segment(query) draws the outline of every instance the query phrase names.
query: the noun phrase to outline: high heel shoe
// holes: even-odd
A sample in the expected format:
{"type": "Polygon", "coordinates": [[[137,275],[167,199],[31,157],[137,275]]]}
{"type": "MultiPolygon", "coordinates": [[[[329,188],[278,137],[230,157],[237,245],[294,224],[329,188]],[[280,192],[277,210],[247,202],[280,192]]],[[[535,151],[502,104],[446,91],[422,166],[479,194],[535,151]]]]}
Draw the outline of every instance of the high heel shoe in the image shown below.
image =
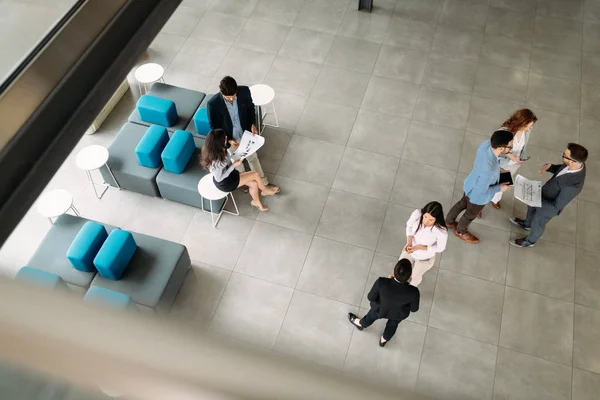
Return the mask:
{"type": "Polygon", "coordinates": [[[262,191],[261,194],[264,196],[271,196],[276,194],[280,192],[280,188],[274,185],[270,185],[266,187],[270,190],[266,191],[262,191]]]}
{"type": "Polygon", "coordinates": [[[250,202],[251,206],[256,207],[259,211],[264,212],[268,211],[270,209],[267,207],[260,208],[254,201],[252,201],[250,202]]]}

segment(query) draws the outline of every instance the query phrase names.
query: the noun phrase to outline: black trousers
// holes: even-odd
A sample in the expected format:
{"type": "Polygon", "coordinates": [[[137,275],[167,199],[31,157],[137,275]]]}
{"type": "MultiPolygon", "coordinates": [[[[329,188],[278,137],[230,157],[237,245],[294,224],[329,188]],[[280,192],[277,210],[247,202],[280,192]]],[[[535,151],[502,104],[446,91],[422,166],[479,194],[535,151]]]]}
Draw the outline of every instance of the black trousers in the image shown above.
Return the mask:
{"type": "MultiPolygon", "coordinates": [[[[401,320],[388,319],[386,326],[383,333],[383,339],[388,342],[394,335],[401,320]]],[[[370,308],[370,311],[360,320],[360,324],[363,328],[367,328],[380,318],[376,311],[370,308]]]]}
{"type": "Polygon", "coordinates": [[[467,232],[468,228],[470,224],[477,216],[483,209],[486,205],[478,205],[471,203],[467,195],[463,193],[463,197],[452,207],[447,215],[446,219],[446,223],[451,224],[455,223],[458,216],[463,210],[467,210],[465,212],[459,221],[457,226],[456,231],[461,234],[467,232]]]}

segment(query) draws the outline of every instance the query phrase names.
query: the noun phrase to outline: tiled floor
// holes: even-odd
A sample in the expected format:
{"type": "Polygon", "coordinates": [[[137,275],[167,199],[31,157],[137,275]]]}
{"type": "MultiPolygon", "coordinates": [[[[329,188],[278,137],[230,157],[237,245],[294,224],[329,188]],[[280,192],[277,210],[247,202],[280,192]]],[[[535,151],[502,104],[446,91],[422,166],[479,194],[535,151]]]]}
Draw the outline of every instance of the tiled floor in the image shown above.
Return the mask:
{"type": "MultiPolygon", "coordinates": [[[[267,128],[266,145],[260,153],[263,165],[283,193],[265,200],[271,210],[258,216],[244,193],[235,193],[243,216],[224,216],[217,230],[211,227],[209,216],[194,208],[115,189],[98,202],[71,155],[49,186],[69,189],[84,216],[186,244],[194,261],[172,315],[202,333],[205,329],[358,375],[444,399],[596,399],[600,388],[600,44],[600,0],[376,0],[373,14],[357,12],[355,0],[189,0],[184,3],[152,45],[146,58],[166,66],[166,82],[213,93],[222,75],[232,74],[243,84],[266,83],[274,87],[281,129],[267,128]],[[475,149],[512,111],[524,105],[533,108],[540,118],[528,148],[531,158],[519,172],[533,179],[544,162],[560,162],[560,153],[569,141],[579,141],[590,149],[587,180],[582,195],[549,224],[543,239],[531,250],[509,247],[508,239],[519,234],[506,220],[514,212],[522,216],[526,208],[507,193],[499,211],[486,207],[483,218],[471,226],[482,242],[470,246],[451,236],[447,249],[421,283],[422,309],[402,323],[395,339],[382,350],[376,345],[383,323],[358,333],[346,321],[347,311],[366,313],[365,293],[376,277],[390,273],[405,240],[404,224],[412,209],[438,199],[446,209],[462,194],[462,181],[472,166],[475,149]]],[[[4,271],[13,272],[26,262],[48,228],[48,222],[31,211],[2,251],[0,262],[4,271]]],[[[135,93],[125,97],[97,135],[84,137],[78,148],[91,143],[109,144],[135,103],[135,93]]]]}

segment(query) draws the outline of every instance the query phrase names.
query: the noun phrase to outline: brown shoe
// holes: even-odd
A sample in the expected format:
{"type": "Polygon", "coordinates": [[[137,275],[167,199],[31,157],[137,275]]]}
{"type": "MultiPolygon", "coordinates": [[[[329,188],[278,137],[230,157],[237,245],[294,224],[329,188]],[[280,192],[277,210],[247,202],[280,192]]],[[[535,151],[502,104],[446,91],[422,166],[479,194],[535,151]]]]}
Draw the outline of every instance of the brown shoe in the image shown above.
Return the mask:
{"type": "Polygon", "coordinates": [[[499,202],[497,203],[491,202],[491,203],[494,208],[499,210],[500,208],[501,210],[501,206],[499,202]]]}
{"type": "Polygon", "coordinates": [[[446,223],[447,230],[448,229],[455,229],[457,227],[458,223],[454,222],[456,223],[446,223]]]}
{"type": "Polygon", "coordinates": [[[478,243],[479,241],[479,239],[468,231],[463,233],[462,234],[457,231],[454,232],[454,233],[456,237],[457,237],[463,240],[468,243],[478,243]]]}

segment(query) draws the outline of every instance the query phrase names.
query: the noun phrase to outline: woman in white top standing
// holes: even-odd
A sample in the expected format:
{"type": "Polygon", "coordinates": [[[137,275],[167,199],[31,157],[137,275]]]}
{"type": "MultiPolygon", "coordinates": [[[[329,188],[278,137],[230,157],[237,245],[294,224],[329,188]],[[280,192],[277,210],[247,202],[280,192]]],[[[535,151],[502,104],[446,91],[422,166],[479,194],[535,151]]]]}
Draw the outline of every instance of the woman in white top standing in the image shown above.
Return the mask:
{"type": "Polygon", "coordinates": [[[413,268],[411,281],[410,285],[418,286],[422,280],[422,275],[434,266],[436,254],[444,251],[446,247],[448,235],[442,207],[440,203],[434,201],[429,203],[422,208],[414,211],[407,222],[406,227],[407,242],[400,255],[400,259],[405,258],[411,261],[413,268]]]}
{"type": "MultiPolygon", "coordinates": [[[[513,141],[513,146],[508,154],[500,156],[500,164],[501,172],[510,172],[514,181],[514,176],[522,163],[528,159],[526,156],[526,148],[532,127],[537,120],[536,115],[528,108],[516,110],[503,124],[501,128],[512,132],[514,136],[513,141]]],[[[499,191],[492,200],[492,206],[497,209],[501,208],[499,203],[502,197],[503,192],[499,191]]]]}

